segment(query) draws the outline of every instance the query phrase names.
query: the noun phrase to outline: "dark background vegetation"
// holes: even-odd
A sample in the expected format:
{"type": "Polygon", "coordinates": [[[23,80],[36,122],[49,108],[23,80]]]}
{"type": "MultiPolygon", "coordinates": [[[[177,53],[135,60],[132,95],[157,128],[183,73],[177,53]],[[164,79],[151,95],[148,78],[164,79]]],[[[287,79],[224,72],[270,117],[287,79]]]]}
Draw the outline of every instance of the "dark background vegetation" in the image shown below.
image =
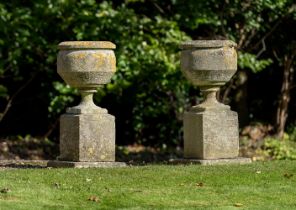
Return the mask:
{"type": "Polygon", "coordinates": [[[230,39],[238,43],[238,72],[229,83],[222,88],[219,94],[219,100],[232,106],[239,114],[241,133],[256,140],[268,136],[274,136],[278,139],[294,138],[294,128],[296,117],[296,103],[294,75],[296,51],[296,5],[294,0],[170,0],[163,1],[151,0],[120,0],[112,1],[78,0],[17,0],[5,1],[1,0],[0,5],[0,135],[6,143],[13,139],[25,139],[29,136],[36,137],[40,142],[45,141],[57,147],[58,139],[59,115],[64,112],[66,107],[76,105],[80,99],[77,91],[66,85],[56,73],[57,43],[67,40],[108,40],[116,44],[117,70],[111,83],[99,90],[95,97],[96,104],[108,109],[110,113],[116,116],[117,145],[126,145],[135,143],[163,148],[168,147],[182,146],[182,114],[187,108],[201,100],[199,90],[188,83],[180,72],[179,45],[182,41],[193,39],[230,39]]]}

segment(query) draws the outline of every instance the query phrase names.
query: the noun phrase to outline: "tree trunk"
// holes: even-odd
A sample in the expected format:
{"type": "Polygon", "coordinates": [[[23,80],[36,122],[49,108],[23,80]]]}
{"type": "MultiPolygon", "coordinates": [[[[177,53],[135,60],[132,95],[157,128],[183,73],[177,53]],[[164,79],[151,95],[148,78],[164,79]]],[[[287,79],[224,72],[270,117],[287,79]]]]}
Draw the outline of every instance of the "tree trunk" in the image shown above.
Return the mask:
{"type": "Polygon", "coordinates": [[[293,61],[296,51],[295,49],[294,52],[290,57],[286,56],[284,57],[283,74],[283,79],[278,106],[277,108],[276,119],[276,134],[278,138],[283,139],[285,127],[288,115],[288,108],[290,100],[290,92],[294,79],[294,72],[293,61]]]}

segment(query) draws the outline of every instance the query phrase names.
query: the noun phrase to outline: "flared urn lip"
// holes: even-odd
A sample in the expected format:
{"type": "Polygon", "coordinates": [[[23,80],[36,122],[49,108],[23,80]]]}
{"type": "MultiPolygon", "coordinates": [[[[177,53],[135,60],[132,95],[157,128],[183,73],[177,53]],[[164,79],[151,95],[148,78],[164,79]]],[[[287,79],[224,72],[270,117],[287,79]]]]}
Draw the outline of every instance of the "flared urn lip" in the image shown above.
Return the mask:
{"type": "Polygon", "coordinates": [[[58,48],[58,49],[63,50],[73,50],[86,49],[84,50],[91,49],[109,49],[111,50],[116,48],[116,45],[113,43],[109,41],[66,41],[59,43],[58,48]]]}
{"type": "Polygon", "coordinates": [[[179,48],[183,50],[190,49],[204,49],[213,48],[230,47],[237,47],[237,44],[234,42],[230,40],[189,40],[191,41],[186,41],[180,44],[179,48]]]}

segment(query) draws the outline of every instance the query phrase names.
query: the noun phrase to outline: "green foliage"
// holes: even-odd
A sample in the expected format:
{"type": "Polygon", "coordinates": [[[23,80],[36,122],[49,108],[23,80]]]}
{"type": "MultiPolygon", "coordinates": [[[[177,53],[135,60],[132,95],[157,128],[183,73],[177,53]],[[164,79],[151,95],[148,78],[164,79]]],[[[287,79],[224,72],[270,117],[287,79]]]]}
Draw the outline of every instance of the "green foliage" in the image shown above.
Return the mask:
{"type": "Polygon", "coordinates": [[[7,88],[5,86],[1,85],[0,86],[0,97],[7,97],[7,88]]]}
{"type": "MultiPolygon", "coordinates": [[[[238,50],[240,51],[238,63],[241,69],[248,69],[255,73],[256,73],[265,69],[272,63],[273,56],[265,54],[266,49],[265,43],[266,35],[272,32],[275,28],[276,24],[288,15],[293,14],[294,0],[258,0],[254,1],[236,0],[219,1],[213,0],[199,0],[201,1],[192,0],[186,1],[186,5],[182,0],[174,0],[173,3],[176,8],[176,14],[174,17],[179,23],[181,27],[188,31],[191,36],[196,36],[196,30],[199,28],[204,28],[198,35],[198,37],[203,36],[234,40],[238,45],[238,50]],[[261,56],[266,58],[258,58],[257,55],[263,53],[261,56]]],[[[271,47],[274,44],[270,43],[271,47]]]]}
{"type": "Polygon", "coordinates": [[[263,147],[263,154],[266,156],[276,160],[296,160],[296,143],[288,140],[284,140],[282,141],[278,139],[274,138],[268,138],[266,139],[265,139],[263,147]]]}
{"type": "MultiPolygon", "coordinates": [[[[212,0],[189,0],[185,2],[180,0],[160,1],[130,0],[113,1],[77,0],[45,0],[23,1],[12,0],[0,2],[0,110],[4,110],[9,98],[21,89],[22,96],[16,96],[19,104],[26,100],[29,94],[31,101],[45,107],[46,114],[49,118],[45,123],[47,127],[52,127],[48,124],[56,121],[57,117],[64,112],[66,107],[74,105],[79,102],[79,95],[76,90],[68,87],[56,74],[56,66],[57,44],[62,41],[69,40],[108,40],[116,43],[117,71],[113,78],[111,83],[99,89],[95,97],[96,103],[106,107],[117,119],[118,143],[136,142],[148,144],[165,145],[181,144],[182,136],[182,127],[181,116],[185,107],[195,103],[198,92],[187,83],[181,74],[179,63],[179,50],[178,45],[184,40],[205,38],[218,39],[231,39],[238,43],[240,52],[238,63],[241,70],[249,69],[253,74],[278,64],[270,51],[277,41],[270,44],[265,51],[261,49],[263,43],[268,41],[266,34],[270,33],[277,22],[292,15],[293,0],[259,0],[255,1],[239,0],[220,1],[212,0]],[[24,88],[20,88],[33,78],[32,82],[24,88]]],[[[36,115],[35,110],[30,110],[29,116],[36,115]]],[[[285,38],[287,33],[280,33],[280,38],[285,38]]]]}
{"type": "MultiPolygon", "coordinates": [[[[0,26],[5,29],[0,34],[1,59],[0,66],[0,71],[3,76],[10,76],[14,82],[17,81],[21,84],[37,73],[37,77],[41,79],[41,89],[42,95],[47,92],[49,117],[54,121],[68,106],[78,102],[79,96],[75,90],[65,85],[56,75],[55,66],[58,43],[65,40],[109,40],[116,43],[117,71],[111,83],[99,91],[95,98],[99,104],[107,96],[111,96],[109,100],[112,107],[119,106],[130,109],[129,119],[123,119],[129,126],[129,133],[140,142],[146,142],[150,139],[154,139],[152,143],[157,143],[161,144],[169,138],[172,143],[178,143],[180,139],[180,132],[181,122],[175,120],[169,125],[170,120],[181,113],[185,103],[187,83],[183,80],[179,69],[178,46],[181,41],[189,39],[178,27],[177,23],[166,19],[161,16],[150,17],[136,14],[133,9],[127,8],[125,4],[120,4],[115,7],[110,1],[103,1],[99,3],[90,0],[44,1],[40,0],[28,3],[22,3],[15,1],[0,4],[1,11],[0,26]]],[[[7,94],[6,88],[14,92],[13,87],[9,85],[1,87],[1,95],[7,94]]],[[[115,115],[120,119],[120,112],[115,115]]]]}
{"type": "Polygon", "coordinates": [[[292,124],[287,127],[287,132],[284,134],[287,136],[286,139],[290,139],[288,140],[296,142],[296,128],[295,124],[292,124]]]}
{"type": "Polygon", "coordinates": [[[239,53],[238,60],[238,66],[242,69],[249,69],[253,72],[256,73],[261,71],[265,69],[273,62],[271,59],[257,59],[256,55],[255,55],[248,53],[239,53]]]}
{"type": "Polygon", "coordinates": [[[74,101],[74,98],[72,97],[79,95],[77,90],[73,88],[72,88],[64,83],[58,82],[53,82],[54,89],[56,90],[58,94],[53,94],[51,91],[49,94],[52,99],[51,100],[48,109],[49,113],[49,117],[58,117],[57,115],[63,111],[66,106],[74,101]]]}

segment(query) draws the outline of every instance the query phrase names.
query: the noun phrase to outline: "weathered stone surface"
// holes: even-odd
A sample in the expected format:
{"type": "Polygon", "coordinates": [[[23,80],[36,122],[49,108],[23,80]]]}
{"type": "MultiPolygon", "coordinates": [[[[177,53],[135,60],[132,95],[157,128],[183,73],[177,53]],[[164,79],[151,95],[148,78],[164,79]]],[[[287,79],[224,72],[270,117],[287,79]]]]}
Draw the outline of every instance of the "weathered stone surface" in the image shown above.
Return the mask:
{"type": "Polygon", "coordinates": [[[217,109],[215,110],[208,110],[201,112],[186,112],[184,115],[184,158],[210,159],[229,158],[234,158],[238,156],[239,146],[238,119],[236,113],[228,109],[217,109]]]}
{"type": "Polygon", "coordinates": [[[248,164],[252,162],[253,161],[249,158],[236,157],[238,158],[234,158],[216,159],[212,159],[208,160],[202,159],[178,159],[170,160],[170,163],[175,164],[192,164],[209,165],[219,165],[236,164],[248,164]]]}
{"type": "Polygon", "coordinates": [[[236,113],[230,110],[230,107],[218,102],[216,97],[216,93],[222,85],[229,81],[237,69],[237,61],[236,44],[228,40],[199,40],[197,41],[189,41],[181,44],[181,69],[187,79],[195,85],[200,87],[205,99],[201,104],[192,107],[189,111],[184,114],[184,158],[195,159],[202,164],[210,160],[224,160],[220,162],[225,164],[225,158],[233,161],[237,161],[239,150],[238,118],[236,113]]]}
{"type": "Polygon", "coordinates": [[[67,112],[75,114],[93,114],[102,112],[106,113],[108,111],[96,106],[93,102],[92,96],[100,85],[107,84],[110,80],[116,70],[116,59],[113,50],[115,47],[114,43],[103,41],[73,41],[69,42],[63,42],[59,44],[60,51],[57,60],[57,72],[64,80],[68,84],[73,87],[78,88],[82,96],[82,101],[77,107],[68,108],[67,112]]]}
{"type": "Polygon", "coordinates": [[[190,41],[186,42],[181,45],[181,49],[183,49],[181,53],[181,69],[184,74],[186,78],[194,84],[200,87],[205,86],[220,86],[224,84],[229,81],[236,71],[237,67],[237,54],[235,49],[236,45],[234,42],[227,40],[199,40],[197,41],[190,41]]]}
{"type": "Polygon", "coordinates": [[[115,56],[113,50],[105,49],[81,49],[77,50],[74,48],[66,48],[59,52],[57,61],[58,65],[57,70],[59,74],[67,83],[73,87],[83,87],[81,88],[90,87],[96,87],[101,84],[105,84],[109,82],[116,69],[116,61],[115,56]]]}
{"type": "Polygon", "coordinates": [[[72,41],[70,42],[63,42],[59,44],[60,51],[58,55],[57,64],[57,70],[59,74],[65,81],[69,85],[78,89],[81,94],[82,99],[79,105],[67,109],[67,114],[61,115],[60,126],[60,155],[58,158],[59,161],[51,161],[47,166],[64,167],[95,167],[116,166],[121,164],[115,162],[115,119],[113,115],[108,114],[107,110],[96,106],[93,101],[93,94],[99,86],[109,82],[116,69],[116,59],[113,50],[115,47],[114,43],[103,41],[72,41]]]}
{"type": "Polygon", "coordinates": [[[126,163],[122,162],[84,162],[65,161],[49,161],[47,165],[47,167],[62,168],[103,168],[122,167],[126,167],[127,165],[126,163]]]}
{"type": "Polygon", "coordinates": [[[77,88],[82,87],[82,88],[91,87],[95,88],[99,85],[108,83],[113,75],[116,69],[115,56],[113,50],[99,49],[87,49],[81,50],[67,49],[59,52],[57,63],[58,63],[58,68],[57,70],[60,76],[70,85],[77,88]]]}
{"type": "Polygon", "coordinates": [[[65,114],[61,116],[60,125],[60,155],[58,158],[59,160],[80,161],[115,161],[115,119],[113,115],[107,114],[98,114],[94,115],[88,114],[82,114],[78,115],[70,114],[65,114]]]}

